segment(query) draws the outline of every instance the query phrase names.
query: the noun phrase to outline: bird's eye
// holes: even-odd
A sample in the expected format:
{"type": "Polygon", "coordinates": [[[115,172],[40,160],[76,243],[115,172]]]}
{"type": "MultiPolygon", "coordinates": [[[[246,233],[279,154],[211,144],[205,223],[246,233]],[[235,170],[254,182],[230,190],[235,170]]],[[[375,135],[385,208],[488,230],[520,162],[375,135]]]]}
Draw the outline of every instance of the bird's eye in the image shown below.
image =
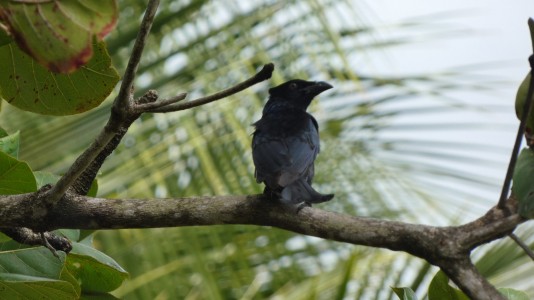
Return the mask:
{"type": "Polygon", "coordinates": [[[293,90],[297,89],[297,84],[295,83],[290,83],[289,88],[293,90]]]}

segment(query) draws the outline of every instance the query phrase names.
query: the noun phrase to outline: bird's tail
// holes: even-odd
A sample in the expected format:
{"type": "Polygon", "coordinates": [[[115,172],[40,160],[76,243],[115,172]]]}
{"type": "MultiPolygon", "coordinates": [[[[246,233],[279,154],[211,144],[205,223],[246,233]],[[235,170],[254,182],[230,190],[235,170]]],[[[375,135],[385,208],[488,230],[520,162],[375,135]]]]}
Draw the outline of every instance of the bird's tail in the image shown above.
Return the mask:
{"type": "Polygon", "coordinates": [[[322,194],[313,189],[310,184],[303,179],[299,179],[290,184],[283,188],[280,194],[282,202],[289,204],[298,204],[304,202],[311,204],[314,203],[319,203],[326,202],[330,200],[334,197],[334,194],[322,194]]]}

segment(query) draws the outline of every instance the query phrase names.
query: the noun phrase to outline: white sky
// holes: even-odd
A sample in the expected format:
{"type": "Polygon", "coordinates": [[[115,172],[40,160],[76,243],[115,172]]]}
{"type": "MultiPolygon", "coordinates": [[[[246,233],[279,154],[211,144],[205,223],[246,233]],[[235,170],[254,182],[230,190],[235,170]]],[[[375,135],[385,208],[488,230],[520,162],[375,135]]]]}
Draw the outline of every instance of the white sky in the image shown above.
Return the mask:
{"type": "MultiPolygon", "coordinates": [[[[439,1],[405,0],[376,0],[366,2],[376,19],[368,21],[383,25],[410,20],[424,20],[434,27],[429,29],[421,28],[417,30],[420,34],[412,35],[418,42],[387,49],[375,57],[371,57],[367,65],[371,73],[398,74],[427,73],[437,72],[458,67],[479,64],[484,67],[476,66],[470,69],[470,73],[480,75],[481,82],[502,81],[496,90],[464,93],[454,93],[454,96],[474,105],[490,103],[504,105],[502,109],[487,113],[460,112],[441,116],[432,115],[417,121],[439,121],[457,117],[459,123],[476,119],[495,126],[496,131],[487,131],[482,137],[479,131],[466,130],[446,132],[421,131],[422,137],[435,138],[437,133],[441,139],[460,142],[483,138],[489,144],[504,146],[512,150],[518,124],[514,112],[514,102],[517,88],[528,71],[528,56],[533,52],[527,23],[528,17],[534,17],[534,0],[503,1],[499,0],[474,1],[458,0],[439,1]],[[436,36],[435,32],[445,32],[444,37],[436,36]]],[[[509,159],[509,153],[488,155],[498,166],[492,166],[489,171],[482,166],[477,170],[469,169],[491,177],[495,185],[492,189],[483,191],[487,195],[480,195],[489,200],[484,206],[491,207],[498,196],[509,159]]],[[[399,36],[398,28],[385,29],[385,35],[399,36]]],[[[416,123],[413,119],[398,122],[416,123]]],[[[424,97],[419,101],[432,101],[424,97]]]]}

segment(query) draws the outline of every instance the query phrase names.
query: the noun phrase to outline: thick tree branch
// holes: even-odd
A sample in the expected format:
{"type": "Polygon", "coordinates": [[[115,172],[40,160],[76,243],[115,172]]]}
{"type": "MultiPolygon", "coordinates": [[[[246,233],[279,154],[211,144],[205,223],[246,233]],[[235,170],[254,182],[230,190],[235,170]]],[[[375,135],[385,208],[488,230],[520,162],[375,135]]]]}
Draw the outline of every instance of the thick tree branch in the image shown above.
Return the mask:
{"type": "Polygon", "coordinates": [[[516,209],[517,204],[515,199],[511,198],[503,209],[493,208],[480,218],[464,225],[453,227],[439,227],[353,216],[306,207],[297,214],[286,206],[265,198],[261,195],[237,196],[196,197],[173,199],[111,199],[95,198],[67,193],[56,206],[50,209],[46,214],[42,214],[42,206],[36,194],[13,195],[0,197],[0,228],[19,227],[28,227],[37,232],[48,231],[61,228],[96,229],[145,228],[232,224],[272,226],[294,232],[336,241],[406,252],[426,260],[432,264],[441,267],[460,288],[474,299],[501,299],[493,292],[497,291],[476,271],[469,259],[471,250],[484,243],[503,237],[511,232],[525,220],[518,215],[516,209]]]}
{"type": "Polygon", "coordinates": [[[506,201],[511,212],[505,213],[501,210],[493,208],[486,215],[468,224],[456,227],[437,227],[354,216],[305,207],[296,215],[284,205],[265,199],[262,195],[238,196],[197,197],[157,200],[95,198],[69,194],[62,199],[57,207],[50,210],[46,216],[38,217],[34,207],[28,204],[28,198],[34,194],[15,195],[0,197],[0,227],[27,227],[40,230],[52,230],[60,228],[95,229],[146,228],[207,225],[228,224],[242,224],[272,226],[299,233],[337,241],[407,252],[426,259],[431,262],[444,257],[458,258],[480,244],[502,237],[524,221],[517,213],[512,212],[515,207],[515,200],[506,201]]]}

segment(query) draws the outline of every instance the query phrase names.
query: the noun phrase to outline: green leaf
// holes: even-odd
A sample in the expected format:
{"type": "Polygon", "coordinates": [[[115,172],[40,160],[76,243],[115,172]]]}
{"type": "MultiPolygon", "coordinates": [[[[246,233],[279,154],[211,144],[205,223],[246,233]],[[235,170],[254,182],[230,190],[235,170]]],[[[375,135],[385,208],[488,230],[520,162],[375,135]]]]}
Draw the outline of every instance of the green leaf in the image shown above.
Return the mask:
{"type": "MultiPolygon", "coordinates": [[[[516,96],[515,104],[516,116],[520,120],[523,112],[523,108],[528,95],[528,91],[531,80],[531,76],[530,71],[521,83],[518,89],[516,96]]],[[[534,114],[530,114],[527,120],[526,127],[530,131],[534,130],[534,114]]],[[[531,113],[534,108],[531,105],[531,113]]]]}
{"type": "Polygon", "coordinates": [[[93,38],[96,34],[100,40],[115,27],[118,13],[116,1],[102,0],[92,1],[43,1],[20,3],[12,1],[2,1],[0,5],[0,18],[8,28],[18,46],[40,64],[52,71],[64,73],[71,72],[86,64],[93,55],[93,38]]]}
{"type": "Polygon", "coordinates": [[[392,287],[392,289],[399,298],[401,300],[417,300],[417,298],[413,290],[409,288],[405,287],[392,287]]]}
{"type": "Polygon", "coordinates": [[[11,43],[0,48],[0,96],[9,103],[20,109],[47,115],[69,115],[84,112],[100,105],[112,91],[119,79],[118,73],[111,65],[111,60],[106,50],[104,42],[98,42],[95,46],[95,53],[91,60],[84,66],[75,72],[67,75],[54,73],[37,64],[29,57],[11,43]]]}
{"type": "Polygon", "coordinates": [[[516,290],[509,288],[500,288],[497,290],[509,300],[528,300],[530,299],[526,293],[521,291],[516,290]]]}
{"type": "Polygon", "coordinates": [[[429,300],[440,300],[444,299],[453,300],[469,300],[469,298],[461,291],[450,286],[448,277],[440,270],[434,277],[431,282],[429,288],[428,296],[429,300]]]}
{"type": "Polygon", "coordinates": [[[80,294],[80,287],[78,281],[66,270],[65,265],[67,255],[62,251],[57,252],[59,259],[51,254],[49,250],[43,247],[36,248],[20,249],[10,251],[0,252],[0,299],[77,299],[80,294]]]}
{"type": "Polygon", "coordinates": [[[110,257],[103,253],[91,247],[78,243],[73,243],[73,249],[69,254],[67,260],[67,267],[70,273],[78,279],[81,283],[83,292],[109,292],[119,287],[129,274],[117,263],[110,257]]]}
{"type": "MultiPolygon", "coordinates": [[[[5,241],[9,241],[12,239],[3,233],[1,231],[0,233],[0,243],[7,242],[5,241]]],[[[2,248],[0,248],[0,249],[4,249],[2,248]]]]}
{"type": "Polygon", "coordinates": [[[98,181],[95,179],[92,183],[90,188],[87,194],[87,196],[93,197],[97,197],[96,196],[98,192],[98,181]]]}
{"type": "Polygon", "coordinates": [[[61,251],[57,252],[59,259],[53,255],[49,250],[43,247],[32,248],[0,252],[0,273],[8,273],[39,277],[54,279],[59,279],[62,268],[65,261],[66,254],[61,251]]]}
{"type": "Polygon", "coordinates": [[[85,294],[79,299],[82,300],[118,300],[119,298],[107,293],[99,293],[97,294],[85,294]]]}
{"type": "Polygon", "coordinates": [[[35,178],[29,166],[24,162],[18,160],[4,153],[0,152],[0,195],[22,194],[23,193],[35,192],[37,189],[35,178]]]}
{"type": "Polygon", "coordinates": [[[57,229],[59,230],[55,230],[54,232],[67,238],[68,240],[73,241],[78,241],[80,237],[80,230],[78,229],[57,229]]]}
{"type": "MultiPolygon", "coordinates": [[[[59,180],[61,176],[47,172],[41,171],[35,171],[34,174],[37,183],[37,187],[41,187],[45,185],[45,184],[49,184],[53,185],[54,184],[59,180]]],[[[97,180],[94,180],[89,190],[87,195],[93,197],[95,197],[98,191],[98,184],[97,180]]]]}
{"type": "Polygon", "coordinates": [[[17,132],[11,135],[5,136],[0,138],[0,151],[6,153],[15,158],[18,158],[19,149],[20,137],[19,131],[17,131],[17,132]]]}
{"type": "Polygon", "coordinates": [[[76,295],[78,296],[77,299],[81,293],[81,288],[80,284],[76,278],[69,272],[65,264],[64,264],[60,274],[60,280],[68,282],[74,287],[76,295]]]}
{"type": "Polygon", "coordinates": [[[9,135],[3,128],[0,128],[0,137],[5,137],[9,135]]]}
{"type": "Polygon", "coordinates": [[[39,171],[35,171],[34,174],[36,180],[37,186],[39,188],[47,184],[51,184],[52,185],[56,183],[59,180],[60,176],[49,172],[39,171]]]}
{"type": "Polygon", "coordinates": [[[78,242],[88,246],[92,246],[93,244],[94,235],[92,234],[96,232],[96,230],[80,230],[80,234],[78,242]]]}
{"type": "Polygon", "coordinates": [[[354,263],[356,255],[357,254],[352,254],[346,263],[346,268],[343,275],[342,280],[338,285],[338,291],[336,297],[332,299],[336,299],[341,300],[345,298],[346,291],[348,290],[348,286],[351,278],[352,270],[354,263]]]}
{"type": "Polygon", "coordinates": [[[38,277],[15,274],[0,273],[0,299],[48,299],[69,300],[77,298],[76,288],[69,282],[38,277]]]}
{"type": "Polygon", "coordinates": [[[519,213],[522,217],[529,218],[534,218],[534,150],[525,147],[520,153],[514,170],[512,192],[519,202],[519,213]]]}
{"type": "Polygon", "coordinates": [[[11,43],[13,41],[9,35],[4,31],[0,28],[0,47],[7,44],[11,43]]]}

